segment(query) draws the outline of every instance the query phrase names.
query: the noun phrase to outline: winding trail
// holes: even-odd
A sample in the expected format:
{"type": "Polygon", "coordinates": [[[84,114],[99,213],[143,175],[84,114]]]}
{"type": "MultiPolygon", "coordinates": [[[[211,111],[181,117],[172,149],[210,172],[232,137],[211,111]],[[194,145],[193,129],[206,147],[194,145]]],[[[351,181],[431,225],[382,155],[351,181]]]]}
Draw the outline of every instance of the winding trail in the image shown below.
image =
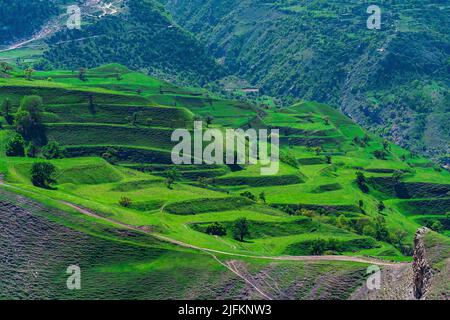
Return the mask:
{"type": "MultiPolygon", "coordinates": [[[[183,247],[201,251],[207,253],[219,254],[229,256],[278,261],[334,261],[353,262],[371,264],[381,266],[400,267],[408,263],[391,262],[379,260],[374,258],[350,256],[338,255],[316,256],[262,256],[229,252],[206,248],[197,246],[178,240],[150,231],[144,226],[134,226],[110,218],[104,217],[90,210],[67,201],[57,200],[62,204],[74,209],[78,212],[85,215],[99,219],[124,228],[146,233],[162,241],[183,247]]],[[[6,187],[31,193],[37,194],[38,193],[5,183],[3,178],[0,174],[0,185],[6,187]]]]}
{"type": "Polygon", "coordinates": [[[362,257],[333,255],[325,256],[261,256],[235,253],[200,247],[187,243],[156,233],[147,231],[142,227],[134,226],[120,222],[119,221],[101,216],[87,209],[66,201],[61,201],[59,202],[74,209],[80,213],[103,220],[108,222],[125,228],[143,232],[150,234],[154,237],[163,241],[187,248],[203,251],[203,252],[219,254],[230,256],[259,259],[285,261],[340,261],[355,262],[371,264],[382,266],[400,266],[404,263],[399,263],[383,261],[371,258],[362,257]]]}
{"type": "MultiPolygon", "coordinates": [[[[242,257],[256,259],[260,259],[276,261],[333,261],[354,262],[399,268],[403,267],[406,263],[398,263],[383,261],[371,258],[348,256],[264,256],[260,256],[228,252],[200,247],[187,243],[153,232],[144,226],[135,226],[102,216],[90,210],[67,201],[57,200],[60,203],[71,208],[84,215],[99,219],[112,224],[123,228],[146,233],[162,241],[186,248],[197,250],[209,255],[220,264],[236,275],[253,288],[265,299],[272,300],[273,298],[262,290],[257,284],[255,284],[252,278],[240,272],[236,264],[232,261],[222,262],[216,255],[218,254],[233,257],[242,257]]],[[[0,185],[9,188],[33,193],[37,193],[4,183],[3,175],[0,175],[0,185]]]]}
{"type": "Polygon", "coordinates": [[[369,258],[346,256],[262,256],[258,256],[235,253],[227,252],[200,247],[177,240],[149,231],[144,227],[134,226],[101,216],[87,209],[66,201],[61,201],[59,202],[85,215],[106,221],[121,227],[146,233],[158,239],[169,243],[187,248],[194,249],[205,253],[209,255],[217,262],[239,277],[246,283],[256,290],[261,297],[268,300],[274,300],[271,296],[263,291],[253,280],[252,278],[240,272],[233,260],[223,262],[215,255],[218,254],[229,256],[242,257],[257,259],[263,259],[277,261],[337,261],[356,262],[372,264],[382,266],[386,266],[400,268],[406,264],[404,263],[397,263],[387,262],[369,258]]]}

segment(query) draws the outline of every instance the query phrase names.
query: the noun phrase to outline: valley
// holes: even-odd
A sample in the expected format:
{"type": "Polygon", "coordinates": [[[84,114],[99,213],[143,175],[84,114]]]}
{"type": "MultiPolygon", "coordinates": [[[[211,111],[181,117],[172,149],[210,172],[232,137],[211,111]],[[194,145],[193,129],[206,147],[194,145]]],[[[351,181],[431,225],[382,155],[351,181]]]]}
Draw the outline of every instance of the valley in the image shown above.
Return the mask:
{"type": "Polygon", "coordinates": [[[450,296],[450,128],[450,71],[449,5],[445,1],[387,0],[379,3],[380,21],[369,21],[378,10],[368,3],[336,0],[299,1],[213,0],[32,0],[22,1],[0,0],[0,276],[0,300],[237,300],[448,300],[450,296]]]}

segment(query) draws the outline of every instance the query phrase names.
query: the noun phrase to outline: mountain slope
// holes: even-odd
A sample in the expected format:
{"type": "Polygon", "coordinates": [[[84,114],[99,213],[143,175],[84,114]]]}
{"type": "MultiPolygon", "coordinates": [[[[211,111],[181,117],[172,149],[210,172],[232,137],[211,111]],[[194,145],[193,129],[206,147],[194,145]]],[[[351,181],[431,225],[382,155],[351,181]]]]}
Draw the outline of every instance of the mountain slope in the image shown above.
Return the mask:
{"type": "Polygon", "coordinates": [[[204,51],[203,47],[196,42],[195,38],[174,24],[164,10],[154,2],[149,0],[124,1],[125,9],[121,13],[104,17],[99,20],[94,19],[79,30],[69,30],[65,29],[51,37],[48,41],[50,48],[44,55],[44,59],[48,62],[47,66],[62,68],[94,67],[102,64],[116,62],[121,63],[136,70],[146,70],[154,74],[176,75],[176,79],[191,83],[203,83],[220,75],[221,69],[204,51]]]}
{"type": "Polygon", "coordinates": [[[0,0],[0,46],[9,44],[15,41],[21,40],[25,37],[29,37],[33,33],[49,19],[58,14],[58,8],[54,0],[49,1],[29,0],[25,2],[20,1],[0,0]]]}
{"type": "Polygon", "coordinates": [[[420,1],[385,2],[381,5],[382,13],[382,30],[367,30],[366,25],[368,4],[337,1],[255,1],[216,0],[202,1],[164,0],[165,5],[179,23],[193,32],[208,45],[209,50],[217,59],[222,59],[231,72],[245,78],[271,95],[305,99],[328,103],[339,108],[359,123],[384,135],[399,144],[437,159],[449,153],[450,133],[448,127],[450,112],[449,70],[450,40],[446,27],[449,23],[448,6],[443,0],[424,3],[420,1]]]}
{"type": "MultiPolygon", "coordinates": [[[[0,228],[5,230],[2,253],[15,250],[11,229],[12,213],[34,222],[16,230],[24,235],[18,260],[8,261],[8,268],[16,270],[22,260],[40,263],[40,259],[29,251],[29,242],[42,226],[52,231],[52,241],[67,243],[75,241],[60,235],[74,229],[72,236],[89,245],[89,250],[81,250],[78,261],[86,270],[88,289],[70,297],[89,298],[100,292],[106,297],[169,298],[315,298],[346,299],[363,283],[367,262],[395,268],[405,266],[397,263],[411,260],[413,237],[418,226],[429,225],[447,237],[449,233],[449,209],[450,173],[436,167],[428,160],[412,154],[373,135],[369,135],[350,119],[327,105],[311,102],[298,103],[286,108],[259,108],[248,102],[222,99],[200,89],[179,87],[115,64],[88,70],[82,80],[70,71],[37,71],[28,81],[20,70],[13,70],[0,79],[0,102],[8,98],[11,104],[9,117],[16,117],[20,101],[27,95],[39,95],[44,103],[37,108],[48,140],[57,142],[67,150],[59,159],[44,159],[41,146],[27,157],[5,156],[5,150],[16,129],[1,117],[0,144],[0,228]],[[278,175],[260,176],[260,165],[173,165],[170,154],[173,146],[170,136],[175,128],[192,128],[192,121],[199,117],[212,119],[210,127],[221,130],[228,128],[276,128],[280,129],[281,159],[278,175]],[[55,188],[44,189],[32,185],[30,169],[36,161],[52,163],[57,168],[55,188]],[[243,241],[237,240],[233,230],[235,221],[244,216],[249,224],[249,232],[243,241]],[[179,277],[178,285],[160,281],[176,273],[179,277]],[[189,270],[202,273],[202,280],[193,279],[189,270]],[[270,274],[273,282],[260,281],[264,274],[270,274]],[[210,229],[219,224],[221,234],[214,234],[210,229]],[[175,182],[170,185],[167,178],[175,171],[175,182]],[[103,247],[110,247],[124,254],[117,255],[103,247]],[[211,283],[206,292],[199,282],[211,283]],[[35,200],[53,209],[41,209],[35,200]],[[126,287],[136,288],[133,292],[121,290],[126,287]],[[95,260],[95,268],[85,264],[95,260]],[[136,255],[136,250],[143,254],[144,260],[136,255]],[[116,275],[112,279],[106,276],[112,272],[116,275]],[[47,218],[35,220],[34,215],[47,218]],[[145,292],[151,286],[158,289],[145,292]]],[[[52,251],[46,269],[52,278],[37,277],[34,296],[67,297],[67,292],[41,290],[46,285],[53,288],[62,282],[61,264],[71,260],[66,254],[52,251]]],[[[16,272],[8,275],[7,295],[19,297],[13,279],[16,272]]]]}
{"type": "Polygon", "coordinates": [[[90,1],[85,0],[77,3],[81,10],[81,29],[69,29],[66,25],[69,18],[67,8],[71,3],[65,0],[39,1],[32,0],[30,5],[34,15],[32,20],[28,16],[29,8],[19,4],[14,4],[1,12],[5,18],[1,26],[5,31],[0,39],[0,59],[16,63],[16,58],[20,58],[17,63],[25,67],[30,63],[34,64],[35,68],[42,69],[60,68],[73,70],[81,68],[98,66],[108,63],[118,62],[136,70],[141,70],[185,84],[202,84],[222,76],[223,70],[205,51],[202,45],[189,33],[174,23],[170,16],[161,5],[152,0],[117,0],[110,2],[100,0],[90,1]],[[20,23],[21,19],[31,20],[30,24],[20,23]]]}

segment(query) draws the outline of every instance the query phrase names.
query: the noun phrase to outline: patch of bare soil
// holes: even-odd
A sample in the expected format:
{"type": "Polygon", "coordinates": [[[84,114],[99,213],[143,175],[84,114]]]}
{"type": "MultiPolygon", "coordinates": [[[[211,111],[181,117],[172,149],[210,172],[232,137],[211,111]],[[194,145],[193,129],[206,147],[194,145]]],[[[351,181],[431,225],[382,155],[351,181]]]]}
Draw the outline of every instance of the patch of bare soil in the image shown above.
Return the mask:
{"type": "Polygon", "coordinates": [[[355,300],[414,300],[413,291],[413,270],[411,264],[405,264],[397,267],[383,267],[381,271],[381,276],[380,289],[369,290],[365,284],[362,286],[351,295],[350,299],[355,300]]]}

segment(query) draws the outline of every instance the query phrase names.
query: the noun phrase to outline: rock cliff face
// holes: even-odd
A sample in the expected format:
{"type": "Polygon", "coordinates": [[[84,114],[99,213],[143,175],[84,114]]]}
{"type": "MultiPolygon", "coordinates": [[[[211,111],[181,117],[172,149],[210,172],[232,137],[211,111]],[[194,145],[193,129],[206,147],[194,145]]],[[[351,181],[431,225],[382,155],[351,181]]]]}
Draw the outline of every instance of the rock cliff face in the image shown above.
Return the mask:
{"type": "Polygon", "coordinates": [[[381,271],[381,287],[377,290],[369,290],[365,284],[352,294],[351,299],[360,300],[412,300],[416,299],[429,300],[450,300],[450,242],[446,237],[434,232],[427,228],[423,227],[418,229],[414,238],[414,254],[412,263],[401,263],[396,266],[384,267],[381,271]]]}
{"type": "Polygon", "coordinates": [[[417,232],[414,240],[415,248],[414,252],[413,271],[414,276],[413,291],[416,299],[433,300],[439,299],[450,300],[450,242],[447,237],[434,232],[426,228],[420,228],[417,232]]]}
{"type": "Polygon", "coordinates": [[[431,283],[433,276],[434,271],[430,263],[427,259],[427,251],[424,240],[424,235],[431,230],[427,229],[429,228],[424,227],[417,230],[415,235],[414,242],[414,258],[413,263],[414,285],[413,289],[415,299],[423,299],[431,283]]]}

